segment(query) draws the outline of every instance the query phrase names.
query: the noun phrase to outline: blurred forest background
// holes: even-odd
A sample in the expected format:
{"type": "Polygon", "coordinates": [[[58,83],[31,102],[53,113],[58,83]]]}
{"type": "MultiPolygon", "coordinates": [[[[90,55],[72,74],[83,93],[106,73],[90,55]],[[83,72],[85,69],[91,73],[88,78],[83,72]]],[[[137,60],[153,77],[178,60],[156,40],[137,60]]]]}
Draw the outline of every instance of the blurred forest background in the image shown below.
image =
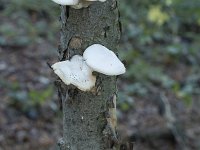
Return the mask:
{"type": "MultiPolygon", "coordinates": [[[[200,0],[121,0],[119,3],[123,31],[119,49],[119,57],[126,61],[127,73],[119,77],[118,116],[118,128],[123,140],[134,144],[134,150],[168,150],[183,149],[200,150],[200,36],[200,0]]],[[[46,64],[48,62],[52,64],[58,60],[57,55],[57,49],[59,42],[59,33],[60,27],[59,18],[60,10],[59,6],[49,0],[0,0],[0,150],[55,150],[58,138],[62,136],[62,114],[60,110],[56,90],[53,83],[55,76],[46,64]]]]}

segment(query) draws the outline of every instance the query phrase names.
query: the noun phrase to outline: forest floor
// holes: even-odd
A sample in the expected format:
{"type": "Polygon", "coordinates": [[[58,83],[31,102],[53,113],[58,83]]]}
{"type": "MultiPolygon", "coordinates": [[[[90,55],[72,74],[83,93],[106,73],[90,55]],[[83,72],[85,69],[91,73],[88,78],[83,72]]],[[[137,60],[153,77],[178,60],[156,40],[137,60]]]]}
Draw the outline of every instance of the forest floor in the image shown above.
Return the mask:
{"type": "MultiPolygon", "coordinates": [[[[59,108],[59,104],[55,87],[53,82],[56,77],[46,63],[52,64],[58,60],[57,55],[56,48],[58,44],[43,37],[35,42],[30,40],[28,44],[23,41],[17,41],[16,39],[21,37],[16,38],[14,43],[7,37],[0,33],[0,117],[0,150],[55,150],[57,141],[62,135],[62,114],[59,108]]],[[[157,83],[148,84],[147,91],[142,94],[129,94],[129,97],[126,96],[126,87],[133,83],[124,77],[119,78],[119,91],[122,91],[119,96],[118,113],[118,129],[123,141],[128,145],[133,144],[134,150],[181,150],[185,149],[194,150],[200,150],[200,144],[200,97],[199,93],[191,95],[192,100],[187,104],[175,93],[168,89],[164,88],[157,83]],[[125,102],[121,99],[126,99],[125,102]]],[[[187,80],[186,78],[191,74],[191,65],[180,62],[172,63],[165,69],[165,73],[173,79],[181,83],[187,80]]],[[[12,24],[12,28],[18,28],[13,20],[0,15],[0,22],[4,22],[5,26],[12,24]]],[[[196,84],[200,85],[200,77],[196,75],[198,79],[194,79],[196,84]]],[[[59,41],[59,34],[53,38],[59,41]]],[[[146,90],[140,86],[139,91],[146,90]]],[[[31,20],[35,20],[34,14],[31,20]]]]}
{"type": "Polygon", "coordinates": [[[62,125],[62,120],[60,116],[61,112],[59,111],[56,93],[54,87],[52,73],[51,69],[47,65],[47,60],[50,62],[57,58],[55,53],[51,52],[48,48],[50,44],[45,42],[39,45],[31,47],[1,47],[0,50],[0,95],[1,99],[0,112],[0,149],[3,150],[36,150],[55,149],[56,142],[58,137],[61,137],[62,125]],[[42,101],[44,98],[45,102],[41,102],[36,97],[44,97],[40,100],[42,101]]]}

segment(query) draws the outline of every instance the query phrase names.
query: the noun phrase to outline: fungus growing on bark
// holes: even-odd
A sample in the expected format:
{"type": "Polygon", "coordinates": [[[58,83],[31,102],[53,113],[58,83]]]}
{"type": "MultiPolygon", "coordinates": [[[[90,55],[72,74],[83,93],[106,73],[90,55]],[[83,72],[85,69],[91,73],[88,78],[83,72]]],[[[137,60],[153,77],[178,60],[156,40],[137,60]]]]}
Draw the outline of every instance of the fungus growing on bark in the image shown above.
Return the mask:
{"type": "Polygon", "coordinates": [[[124,65],[118,58],[115,54],[115,53],[103,46],[99,44],[93,44],[86,49],[83,54],[83,58],[84,58],[87,64],[92,70],[103,74],[112,76],[115,75],[119,75],[125,73],[126,69],[124,65]]]}
{"type": "Polygon", "coordinates": [[[92,75],[93,70],[94,71],[107,75],[111,76],[118,75],[125,73],[126,69],[123,64],[117,57],[114,53],[105,47],[99,44],[95,44],[90,46],[84,51],[83,56],[76,55],[71,58],[71,60],[68,60],[55,63],[52,67],[54,71],[66,85],[68,85],[72,84],[82,91],[90,91],[95,85],[96,80],[96,76],[92,75]]]}
{"type": "Polygon", "coordinates": [[[68,60],[55,63],[52,67],[54,71],[66,85],[68,85],[72,84],[82,91],[88,91],[93,87],[95,86],[96,78],[96,77],[92,75],[92,71],[90,67],[89,68],[83,59],[83,57],[78,55],[76,55],[72,57],[70,61],[68,60]]]}
{"type": "Polygon", "coordinates": [[[79,9],[87,7],[93,2],[96,1],[104,2],[107,0],[51,0],[58,4],[63,5],[69,5],[74,8],[77,9],[79,9]]]}
{"type": "Polygon", "coordinates": [[[63,5],[77,5],[78,4],[80,0],[51,0],[58,4],[63,5]]]}

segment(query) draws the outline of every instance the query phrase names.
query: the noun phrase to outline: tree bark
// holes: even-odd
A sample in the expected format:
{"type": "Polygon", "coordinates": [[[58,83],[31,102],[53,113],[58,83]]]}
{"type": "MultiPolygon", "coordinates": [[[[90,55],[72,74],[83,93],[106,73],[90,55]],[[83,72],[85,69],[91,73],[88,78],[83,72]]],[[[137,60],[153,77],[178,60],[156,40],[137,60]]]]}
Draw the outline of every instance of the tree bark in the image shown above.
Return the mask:
{"type": "MultiPolygon", "coordinates": [[[[116,95],[117,91],[116,84],[116,77],[108,76],[96,73],[97,79],[95,87],[91,92],[83,92],[72,86],[66,86],[60,80],[56,81],[57,89],[58,87],[59,96],[62,102],[63,114],[63,139],[59,141],[59,146],[61,150],[112,150],[117,149],[118,141],[116,131],[116,95]]],[[[112,50],[116,50],[120,36],[120,32],[119,15],[116,0],[107,0],[105,3],[95,2],[87,8],[77,10],[69,7],[61,6],[61,34],[60,45],[58,50],[59,54],[59,59],[62,60],[70,59],[74,55],[82,55],[85,49],[92,44],[101,44],[112,50]]]]}

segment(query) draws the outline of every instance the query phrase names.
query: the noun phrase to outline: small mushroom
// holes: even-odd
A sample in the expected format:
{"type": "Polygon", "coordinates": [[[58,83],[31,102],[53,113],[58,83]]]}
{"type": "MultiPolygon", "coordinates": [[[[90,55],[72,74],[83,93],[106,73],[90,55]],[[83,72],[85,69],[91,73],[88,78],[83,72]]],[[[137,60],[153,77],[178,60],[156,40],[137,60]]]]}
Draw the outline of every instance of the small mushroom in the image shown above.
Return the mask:
{"type": "Polygon", "coordinates": [[[112,76],[113,75],[119,75],[125,73],[126,69],[124,65],[118,58],[115,54],[115,53],[103,46],[99,44],[95,44],[90,46],[84,51],[83,55],[83,59],[84,58],[87,64],[92,70],[103,74],[112,76]]]}
{"type": "Polygon", "coordinates": [[[51,0],[58,4],[63,5],[77,5],[78,4],[80,0],[51,0]]]}
{"type": "Polygon", "coordinates": [[[63,5],[70,5],[72,8],[79,9],[87,7],[93,2],[96,1],[104,2],[107,0],[51,0],[58,4],[63,5]]]}
{"type": "Polygon", "coordinates": [[[105,2],[107,0],[85,0],[88,1],[96,1],[105,2]]]}
{"type": "Polygon", "coordinates": [[[54,69],[55,74],[57,74],[63,82],[67,85],[73,84],[75,86],[79,89],[83,91],[88,91],[93,87],[95,86],[96,78],[96,77],[92,75],[92,71],[90,67],[88,67],[84,60],[82,56],[76,55],[72,57],[70,61],[69,60],[58,62],[52,65],[53,71],[54,69]]]}

